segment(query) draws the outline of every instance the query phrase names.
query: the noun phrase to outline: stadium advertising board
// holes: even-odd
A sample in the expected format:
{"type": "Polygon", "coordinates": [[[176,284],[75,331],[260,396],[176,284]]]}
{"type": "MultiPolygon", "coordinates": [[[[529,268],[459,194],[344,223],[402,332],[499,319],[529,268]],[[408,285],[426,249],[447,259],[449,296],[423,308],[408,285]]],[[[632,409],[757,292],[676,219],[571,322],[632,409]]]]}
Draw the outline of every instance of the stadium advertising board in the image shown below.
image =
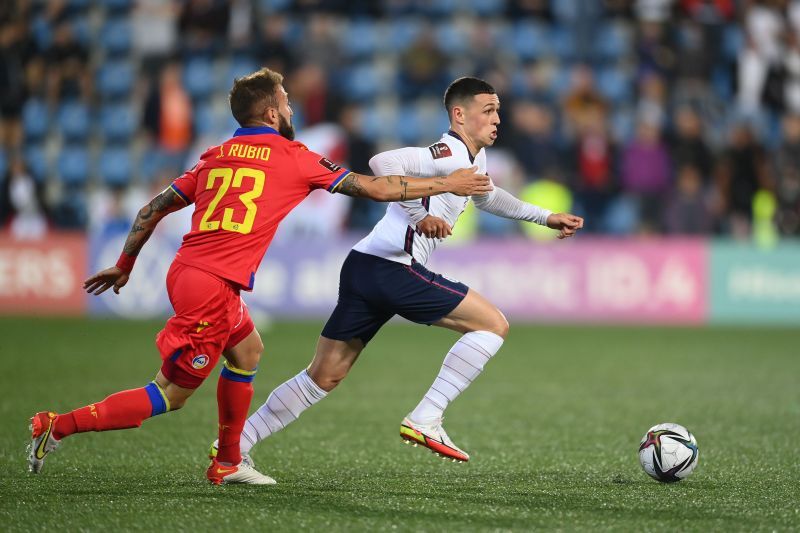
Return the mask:
{"type": "Polygon", "coordinates": [[[85,312],[85,300],[81,287],[82,282],[87,271],[87,254],[86,237],[82,234],[55,234],[39,241],[22,241],[14,240],[7,236],[0,236],[0,314],[76,315],[85,312]]]}
{"type": "Polygon", "coordinates": [[[430,267],[467,283],[496,303],[511,320],[533,320],[539,322],[606,322],[697,324],[704,322],[706,314],[706,246],[703,240],[580,240],[535,244],[528,241],[487,241],[466,246],[443,249],[432,258],[430,267]]]}
{"type": "MultiPolygon", "coordinates": [[[[491,299],[513,320],[693,324],[702,323],[706,320],[707,268],[706,245],[702,240],[636,241],[582,239],[541,245],[522,240],[477,242],[461,246],[446,246],[437,251],[429,266],[436,271],[465,282],[491,299]]],[[[279,237],[269,250],[257,276],[253,293],[244,296],[254,315],[262,313],[281,318],[326,318],[337,302],[339,269],[349,249],[359,237],[319,241],[303,246],[279,237]]],[[[164,288],[166,273],[180,239],[174,236],[157,234],[145,245],[123,299],[110,293],[89,300],[92,313],[137,317],[165,314],[171,312],[164,288]]],[[[94,270],[114,263],[125,237],[122,233],[95,237],[92,241],[92,263],[94,270]]]]}
{"type": "Polygon", "coordinates": [[[737,323],[784,324],[800,322],[800,243],[783,243],[770,249],[758,249],[751,246],[733,242],[715,242],[710,245],[711,252],[710,259],[710,321],[717,323],[737,323]]]}

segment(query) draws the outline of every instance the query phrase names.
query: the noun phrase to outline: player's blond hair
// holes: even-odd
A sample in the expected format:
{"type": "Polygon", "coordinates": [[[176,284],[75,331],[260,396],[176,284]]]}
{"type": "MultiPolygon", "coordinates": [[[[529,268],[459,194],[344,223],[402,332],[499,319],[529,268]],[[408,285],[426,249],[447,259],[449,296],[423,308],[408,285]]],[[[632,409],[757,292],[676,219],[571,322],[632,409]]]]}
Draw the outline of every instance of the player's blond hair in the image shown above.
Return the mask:
{"type": "Polygon", "coordinates": [[[229,94],[229,100],[232,114],[241,126],[247,126],[253,118],[262,117],[266,109],[270,107],[278,108],[277,89],[283,82],[283,76],[279,73],[265,67],[257,71],[242,77],[235,79],[233,86],[229,94]]]}

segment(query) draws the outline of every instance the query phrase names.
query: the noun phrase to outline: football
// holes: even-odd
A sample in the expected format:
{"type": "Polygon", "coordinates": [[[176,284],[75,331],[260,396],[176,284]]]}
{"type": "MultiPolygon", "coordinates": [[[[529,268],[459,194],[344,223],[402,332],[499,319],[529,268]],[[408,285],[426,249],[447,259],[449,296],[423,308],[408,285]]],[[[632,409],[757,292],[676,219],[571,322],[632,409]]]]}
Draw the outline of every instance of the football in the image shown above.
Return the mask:
{"type": "Polygon", "coordinates": [[[689,430],[679,424],[671,423],[664,423],[651,427],[642,438],[639,448],[639,457],[640,463],[645,472],[653,478],[661,482],[675,482],[686,478],[692,473],[698,463],[698,446],[695,438],[689,430]]]}

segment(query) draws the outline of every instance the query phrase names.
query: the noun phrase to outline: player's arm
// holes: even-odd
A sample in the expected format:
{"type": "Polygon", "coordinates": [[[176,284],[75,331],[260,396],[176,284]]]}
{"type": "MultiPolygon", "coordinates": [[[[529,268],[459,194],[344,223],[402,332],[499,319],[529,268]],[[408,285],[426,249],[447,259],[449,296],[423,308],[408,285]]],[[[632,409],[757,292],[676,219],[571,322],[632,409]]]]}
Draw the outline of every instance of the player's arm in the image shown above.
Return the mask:
{"type": "Polygon", "coordinates": [[[127,282],[135,261],[140,251],[153,232],[157,224],[168,214],[178,210],[187,205],[186,201],[179,196],[172,188],[168,187],[139,210],[128,235],[121,255],[116,265],[101,271],[90,277],[85,281],[83,286],[87,293],[98,295],[113,287],[116,294],[127,282]]]}
{"type": "MultiPolygon", "coordinates": [[[[374,155],[368,162],[374,176],[399,175],[416,175],[436,173],[432,165],[426,165],[423,159],[429,153],[427,149],[414,147],[403,148],[385,151],[374,155]]],[[[409,216],[413,224],[417,224],[426,218],[428,214],[420,199],[402,201],[397,203],[409,216]]]]}
{"type": "MultiPolygon", "coordinates": [[[[437,171],[429,148],[409,147],[397,149],[382,152],[372,157],[369,162],[370,167],[374,175],[399,175],[403,174],[428,175],[437,171]]],[[[409,217],[418,232],[429,238],[445,238],[453,233],[450,226],[444,219],[429,214],[421,201],[419,199],[396,202],[409,217]]]]}
{"type": "Polygon", "coordinates": [[[561,239],[573,236],[583,225],[583,218],[567,213],[555,213],[535,205],[522,201],[503,189],[495,186],[491,192],[486,194],[473,196],[472,199],[478,209],[506,218],[529,221],[561,231],[557,238],[561,239]]]}
{"type": "Polygon", "coordinates": [[[448,175],[429,178],[417,178],[401,175],[368,176],[351,172],[339,184],[335,191],[349,196],[369,198],[378,201],[404,201],[446,193],[452,193],[461,196],[468,196],[474,194],[485,194],[491,190],[491,185],[487,176],[476,173],[477,167],[456,170],[448,175]]]}

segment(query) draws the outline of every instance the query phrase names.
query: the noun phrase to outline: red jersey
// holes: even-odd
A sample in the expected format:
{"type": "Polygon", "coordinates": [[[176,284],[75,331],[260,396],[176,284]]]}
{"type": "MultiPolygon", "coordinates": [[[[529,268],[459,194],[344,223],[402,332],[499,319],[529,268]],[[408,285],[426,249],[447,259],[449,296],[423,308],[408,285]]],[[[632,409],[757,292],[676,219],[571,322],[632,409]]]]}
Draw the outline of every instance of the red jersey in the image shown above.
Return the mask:
{"type": "Polygon", "coordinates": [[[350,171],[309,150],[301,143],[288,140],[269,127],[251,128],[239,128],[231,139],[206,151],[196,166],[174,181],[170,186],[187,204],[195,203],[191,231],[185,235],[174,261],[197,267],[235,283],[245,290],[252,290],[256,271],[282,219],[314,189],[324,188],[332,193],[350,171]]]}

